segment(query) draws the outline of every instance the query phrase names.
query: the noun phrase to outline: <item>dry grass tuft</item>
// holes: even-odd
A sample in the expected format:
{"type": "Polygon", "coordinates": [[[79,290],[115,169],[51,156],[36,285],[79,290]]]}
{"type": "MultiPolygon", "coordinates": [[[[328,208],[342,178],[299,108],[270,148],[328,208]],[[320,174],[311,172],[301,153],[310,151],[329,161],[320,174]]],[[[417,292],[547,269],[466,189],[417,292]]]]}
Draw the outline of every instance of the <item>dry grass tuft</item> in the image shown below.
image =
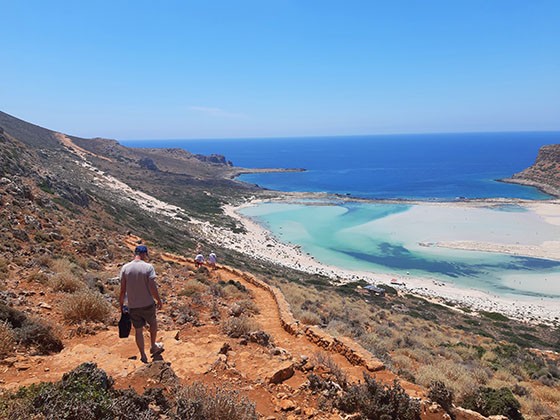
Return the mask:
{"type": "Polygon", "coordinates": [[[189,279],[185,284],[184,288],[183,289],[179,294],[183,296],[192,296],[195,292],[198,293],[204,293],[208,290],[208,286],[195,279],[189,279]]]}
{"type": "Polygon", "coordinates": [[[180,390],[177,400],[176,418],[182,418],[189,419],[193,418],[220,420],[257,420],[259,417],[255,409],[255,404],[251,402],[236,391],[222,388],[216,386],[211,387],[198,383],[191,386],[186,386],[180,390]]]}
{"type": "Polygon", "coordinates": [[[296,318],[300,320],[303,324],[308,325],[320,325],[322,321],[320,316],[316,313],[309,311],[304,311],[296,315],[296,318]]]}
{"type": "Polygon", "coordinates": [[[27,280],[29,283],[33,283],[46,284],[49,282],[49,278],[44,272],[40,271],[36,271],[28,276],[27,280]]]}
{"type": "Polygon", "coordinates": [[[260,312],[259,308],[253,299],[243,299],[237,302],[237,304],[242,308],[242,312],[245,313],[255,314],[259,314],[260,312]]]}
{"type": "Polygon", "coordinates": [[[228,284],[223,287],[223,293],[225,298],[237,300],[242,299],[247,297],[247,293],[248,292],[240,290],[237,286],[230,284],[228,284]]]}
{"type": "Polygon", "coordinates": [[[90,290],[86,290],[70,296],[62,303],[62,310],[64,319],[72,323],[75,323],[83,321],[104,321],[111,311],[111,306],[99,292],[90,290]]]}
{"type": "Polygon", "coordinates": [[[227,335],[233,338],[237,338],[248,335],[249,333],[260,330],[260,328],[257,322],[254,320],[245,316],[242,316],[237,318],[230,318],[223,323],[222,327],[222,331],[227,335]]]}
{"type": "Polygon", "coordinates": [[[60,291],[69,293],[73,293],[86,288],[85,282],[80,279],[74,274],[71,272],[63,271],[65,272],[59,272],[57,273],[49,279],[49,284],[51,288],[55,291],[60,291]]]}
{"type": "Polygon", "coordinates": [[[0,323],[0,359],[2,359],[13,354],[15,346],[15,335],[10,325],[5,320],[0,323]]]}
{"type": "Polygon", "coordinates": [[[437,359],[433,364],[420,366],[417,371],[416,378],[418,384],[427,387],[434,381],[443,382],[452,390],[459,400],[481,386],[487,384],[488,380],[488,373],[484,370],[480,368],[472,366],[465,366],[452,360],[441,360],[437,359]]]}

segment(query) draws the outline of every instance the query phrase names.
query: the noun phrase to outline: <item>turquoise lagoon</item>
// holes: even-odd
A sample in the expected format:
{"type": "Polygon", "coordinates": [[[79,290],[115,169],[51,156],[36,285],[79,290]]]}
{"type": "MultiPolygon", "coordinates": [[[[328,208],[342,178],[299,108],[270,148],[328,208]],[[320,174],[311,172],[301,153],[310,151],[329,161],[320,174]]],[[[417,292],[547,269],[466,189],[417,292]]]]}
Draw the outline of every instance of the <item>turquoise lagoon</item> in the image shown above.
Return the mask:
{"type": "Polygon", "coordinates": [[[506,206],[499,208],[468,208],[432,205],[341,203],[334,205],[320,205],[266,203],[240,210],[241,214],[256,220],[283,242],[301,246],[303,251],[312,255],[317,261],[347,269],[425,277],[512,298],[560,298],[560,261],[523,257],[494,253],[468,251],[421,245],[444,241],[473,241],[503,243],[540,244],[544,241],[557,239],[560,234],[560,226],[550,225],[533,212],[517,206],[506,206]]]}

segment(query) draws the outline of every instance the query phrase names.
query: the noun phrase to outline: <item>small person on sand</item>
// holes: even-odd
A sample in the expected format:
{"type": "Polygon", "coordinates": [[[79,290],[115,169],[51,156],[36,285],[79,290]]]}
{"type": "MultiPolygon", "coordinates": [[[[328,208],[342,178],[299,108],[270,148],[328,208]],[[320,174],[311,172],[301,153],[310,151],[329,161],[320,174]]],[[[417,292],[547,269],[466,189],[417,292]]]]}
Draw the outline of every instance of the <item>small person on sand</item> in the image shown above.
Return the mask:
{"type": "Polygon", "coordinates": [[[149,323],[150,331],[151,345],[150,352],[154,361],[164,350],[162,344],[156,342],[158,328],[156,316],[156,304],[153,300],[157,301],[157,309],[161,310],[162,304],[157,285],[155,282],[156,274],[153,266],[146,262],[148,255],[148,250],[146,246],[140,245],[135,248],[135,256],[134,260],[124,265],[121,270],[120,275],[121,286],[120,293],[120,308],[122,313],[126,295],[128,302],[130,318],[135,330],[136,343],[140,352],[142,362],[147,364],[147,358],[144,347],[143,327],[149,323]]]}
{"type": "Polygon", "coordinates": [[[208,262],[213,270],[217,269],[216,268],[216,256],[214,252],[209,253],[208,262]]]}
{"type": "Polygon", "coordinates": [[[196,268],[198,268],[204,264],[204,258],[202,254],[200,253],[198,253],[195,258],[195,262],[196,268]]]}

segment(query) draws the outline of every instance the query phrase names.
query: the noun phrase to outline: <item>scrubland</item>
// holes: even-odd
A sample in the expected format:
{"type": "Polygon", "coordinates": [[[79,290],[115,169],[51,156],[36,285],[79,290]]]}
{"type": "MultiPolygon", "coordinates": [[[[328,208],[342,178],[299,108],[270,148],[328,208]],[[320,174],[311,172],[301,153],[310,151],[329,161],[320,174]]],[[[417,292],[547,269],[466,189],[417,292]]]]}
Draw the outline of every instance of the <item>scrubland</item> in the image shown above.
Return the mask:
{"type": "Polygon", "coordinates": [[[519,323],[495,313],[474,314],[467,309],[448,307],[410,295],[400,296],[399,292],[386,285],[387,297],[371,296],[360,290],[359,285],[331,286],[316,279],[290,279],[269,277],[268,281],[281,289],[291,306],[294,314],[304,324],[318,325],[334,336],[347,336],[355,339],[365,348],[385,363],[387,367],[405,379],[428,388],[438,382],[451,392],[457,405],[468,406],[474,391],[489,388],[499,390],[505,388],[520,402],[521,411],[526,418],[537,419],[560,418],[560,371],[557,359],[533,348],[559,350],[560,338],[557,327],[519,323]]]}

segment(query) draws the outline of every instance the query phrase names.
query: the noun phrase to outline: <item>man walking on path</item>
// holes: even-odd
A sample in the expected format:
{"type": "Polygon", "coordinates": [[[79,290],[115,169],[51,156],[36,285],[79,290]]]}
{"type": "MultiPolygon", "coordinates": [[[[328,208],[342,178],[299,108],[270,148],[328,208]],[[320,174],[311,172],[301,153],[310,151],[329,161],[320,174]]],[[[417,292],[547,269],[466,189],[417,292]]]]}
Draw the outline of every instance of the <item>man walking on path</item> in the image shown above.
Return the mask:
{"type": "Polygon", "coordinates": [[[143,328],[147,323],[150,327],[151,348],[150,351],[153,359],[164,351],[162,344],[156,342],[158,327],[156,317],[156,306],[154,299],[157,303],[157,309],[161,311],[162,303],[155,280],[156,276],[154,268],[152,265],[146,262],[148,255],[148,250],[146,246],[140,245],[135,248],[135,256],[134,260],[124,265],[121,270],[120,275],[121,286],[120,293],[120,306],[122,314],[125,298],[127,296],[130,318],[135,329],[136,343],[140,352],[142,362],[147,363],[147,357],[144,348],[143,328]]]}
{"type": "Polygon", "coordinates": [[[214,252],[212,252],[209,254],[208,261],[213,270],[217,269],[216,268],[216,256],[214,252]]]}

